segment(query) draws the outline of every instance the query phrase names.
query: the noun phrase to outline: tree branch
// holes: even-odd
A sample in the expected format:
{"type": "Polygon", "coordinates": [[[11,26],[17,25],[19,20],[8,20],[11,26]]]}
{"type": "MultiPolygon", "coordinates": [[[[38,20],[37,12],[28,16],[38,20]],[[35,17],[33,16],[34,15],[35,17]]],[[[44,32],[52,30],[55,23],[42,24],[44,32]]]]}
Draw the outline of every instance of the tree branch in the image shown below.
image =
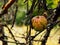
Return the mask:
{"type": "Polygon", "coordinates": [[[47,31],[44,37],[44,41],[43,39],[41,45],[45,45],[45,43],[46,43],[48,38],[50,34],[51,29],[53,29],[53,28],[56,24],[60,22],[59,20],[54,22],[53,22],[49,24],[48,23],[47,30],[47,31]]]}
{"type": "Polygon", "coordinates": [[[17,4],[18,0],[17,0],[15,5],[16,7],[16,8],[15,12],[14,17],[11,28],[12,29],[14,25],[17,14],[18,9],[18,5],[17,4]]]}
{"type": "Polygon", "coordinates": [[[7,13],[8,8],[12,6],[11,5],[16,1],[14,0],[10,0],[5,4],[3,5],[2,10],[0,16],[0,17],[6,13],[7,13]]]}

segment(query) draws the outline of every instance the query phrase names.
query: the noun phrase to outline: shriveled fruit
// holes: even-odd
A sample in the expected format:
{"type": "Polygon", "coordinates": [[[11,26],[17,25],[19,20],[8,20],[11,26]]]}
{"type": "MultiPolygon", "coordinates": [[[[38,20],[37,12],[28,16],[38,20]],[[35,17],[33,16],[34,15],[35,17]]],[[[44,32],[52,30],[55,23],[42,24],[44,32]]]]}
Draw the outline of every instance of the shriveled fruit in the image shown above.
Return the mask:
{"type": "Polygon", "coordinates": [[[45,29],[47,24],[47,19],[43,16],[37,16],[33,17],[31,21],[32,23],[33,28],[37,31],[43,31],[44,27],[45,29]]]}

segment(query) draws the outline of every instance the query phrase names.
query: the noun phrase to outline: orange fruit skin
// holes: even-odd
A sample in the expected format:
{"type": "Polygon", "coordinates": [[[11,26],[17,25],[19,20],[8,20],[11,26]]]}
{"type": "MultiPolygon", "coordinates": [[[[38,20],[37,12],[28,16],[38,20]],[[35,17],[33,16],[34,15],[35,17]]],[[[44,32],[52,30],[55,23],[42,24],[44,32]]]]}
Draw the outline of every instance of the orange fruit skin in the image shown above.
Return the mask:
{"type": "Polygon", "coordinates": [[[47,25],[47,19],[43,16],[37,16],[33,17],[31,21],[32,23],[33,28],[37,31],[43,31],[44,27],[45,29],[47,25]]]}

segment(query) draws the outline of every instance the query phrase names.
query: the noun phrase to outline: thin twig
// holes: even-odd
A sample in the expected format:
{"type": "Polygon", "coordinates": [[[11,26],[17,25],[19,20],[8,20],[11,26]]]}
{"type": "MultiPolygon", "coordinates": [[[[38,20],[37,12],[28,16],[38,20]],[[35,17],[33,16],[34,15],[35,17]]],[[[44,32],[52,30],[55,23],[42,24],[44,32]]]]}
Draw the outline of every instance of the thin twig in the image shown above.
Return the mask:
{"type": "MultiPolygon", "coordinates": [[[[9,31],[9,32],[12,36],[15,41],[16,42],[18,42],[15,38],[13,34],[7,25],[5,23],[5,27],[7,27],[9,31]]],[[[16,45],[17,45],[18,44],[16,44],[16,45]]]]}
{"type": "Polygon", "coordinates": [[[20,44],[23,45],[21,44],[27,45],[25,43],[21,43],[15,42],[4,40],[3,39],[1,40],[5,42],[12,43],[20,44]]]}
{"type": "Polygon", "coordinates": [[[17,4],[18,0],[17,0],[15,5],[16,7],[16,8],[13,21],[12,23],[11,30],[13,28],[15,21],[18,9],[18,5],[17,4]]]}

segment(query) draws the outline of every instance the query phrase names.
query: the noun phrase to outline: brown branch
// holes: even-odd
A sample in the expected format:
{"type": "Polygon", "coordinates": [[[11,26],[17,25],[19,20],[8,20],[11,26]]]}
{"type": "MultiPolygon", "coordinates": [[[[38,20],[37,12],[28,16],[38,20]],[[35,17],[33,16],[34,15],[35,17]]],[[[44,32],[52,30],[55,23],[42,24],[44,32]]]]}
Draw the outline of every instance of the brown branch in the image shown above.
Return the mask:
{"type": "Polygon", "coordinates": [[[11,28],[11,30],[14,25],[17,13],[18,9],[18,5],[17,4],[18,0],[17,0],[15,5],[16,7],[16,8],[15,12],[14,17],[11,28]]]}
{"type": "Polygon", "coordinates": [[[11,7],[11,5],[16,1],[14,0],[10,0],[1,8],[4,10],[8,10],[9,7],[11,7]]]}
{"type": "Polygon", "coordinates": [[[47,6],[46,5],[46,0],[43,0],[43,6],[46,11],[48,10],[47,6]]]}
{"type": "Polygon", "coordinates": [[[27,13],[27,15],[28,15],[33,12],[33,11],[35,4],[36,0],[33,0],[32,3],[32,5],[30,9],[27,13]]]}
{"type": "Polygon", "coordinates": [[[38,15],[40,15],[41,4],[41,0],[38,0],[38,15]]]}
{"type": "Polygon", "coordinates": [[[2,39],[2,41],[10,43],[14,43],[23,45],[27,45],[24,43],[15,42],[9,41],[2,39]]]}
{"type": "Polygon", "coordinates": [[[0,17],[4,15],[6,13],[7,13],[8,8],[12,6],[11,5],[16,1],[14,0],[10,0],[5,4],[3,5],[2,10],[0,13],[0,17]]]}
{"type": "Polygon", "coordinates": [[[53,30],[53,28],[56,24],[60,22],[60,21],[56,20],[58,21],[53,22],[49,24],[48,23],[47,30],[47,31],[45,35],[44,36],[44,41],[43,39],[41,45],[46,45],[46,43],[51,31],[52,28],[53,30]]]}
{"type": "MultiPolygon", "coordinates": [[[[9,32],[12,36],[15,42],[19,42],[15,39],[15,38],[13,34],[9,28],[6,24],[3,24],[3,26],[5,26],[9,31],[9,32]]],[[[18,45],[17,43],[15,44],[18,45]]]]}

